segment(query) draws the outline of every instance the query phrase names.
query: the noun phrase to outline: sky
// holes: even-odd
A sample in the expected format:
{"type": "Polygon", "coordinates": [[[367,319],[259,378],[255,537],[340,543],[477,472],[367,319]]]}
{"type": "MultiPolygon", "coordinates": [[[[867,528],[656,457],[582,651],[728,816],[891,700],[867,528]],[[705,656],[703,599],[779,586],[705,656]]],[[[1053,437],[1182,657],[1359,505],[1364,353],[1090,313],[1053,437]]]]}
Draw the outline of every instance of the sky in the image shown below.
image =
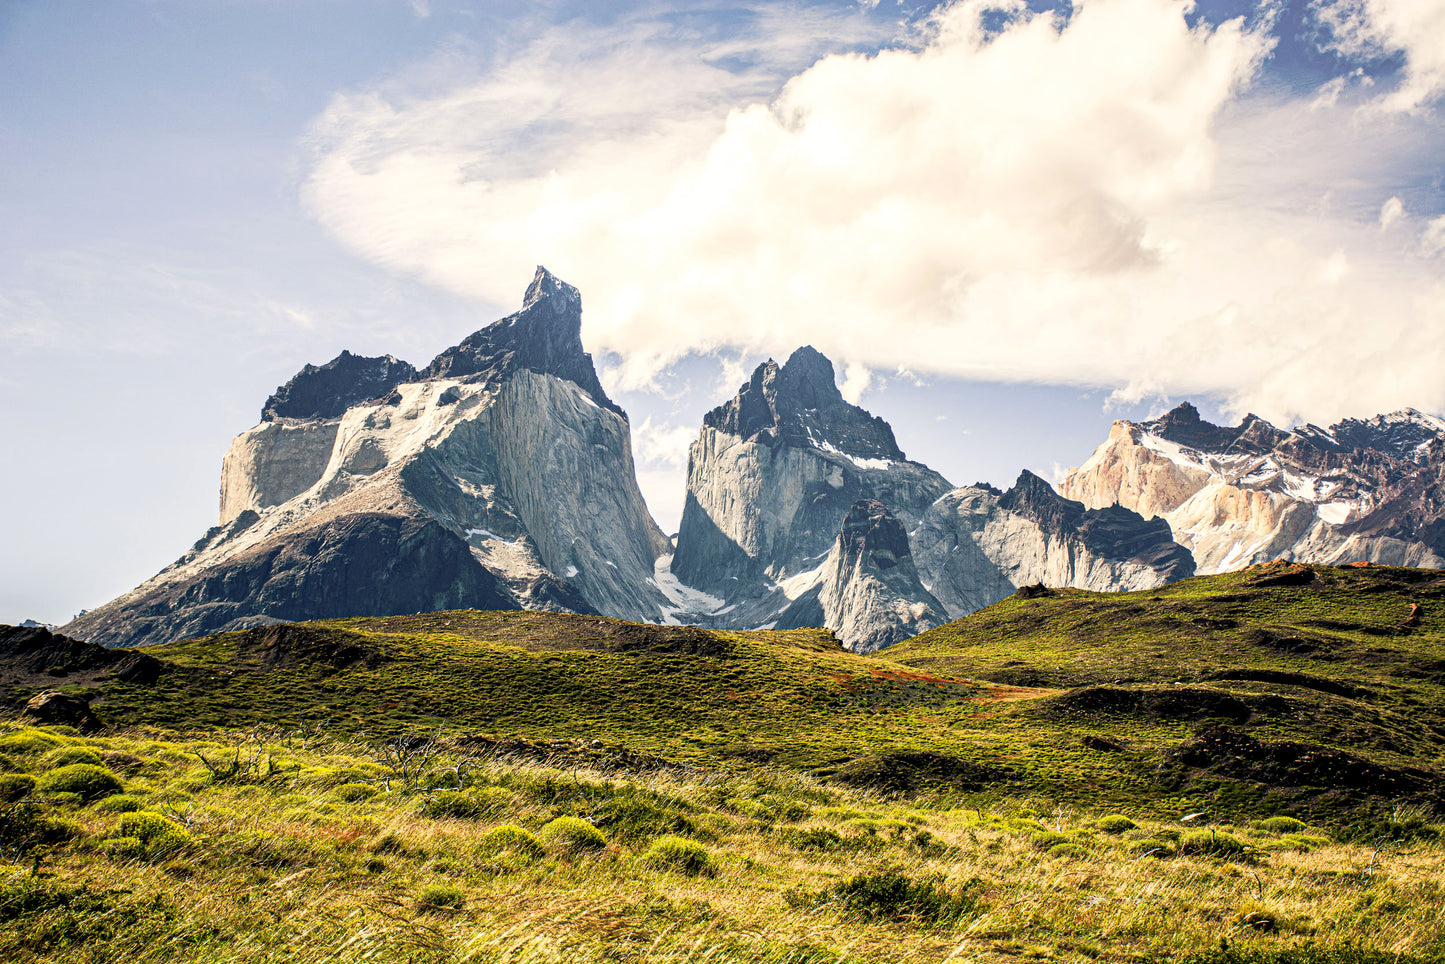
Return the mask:
{"type": "Polygon", "coordinates": [[[1022,468],[1055,480],[1105,438],[1113,418],[1149,418],[1187,397],[1216,421],[1254,412],[1284,426],[1413,407],[1445,413],[1445,0],[1091,1],[1072,4],[826,0],[697,3],[382,0],[0,0],[0,615],[60,623],[125,591],[175,559],[215,521],[221,455],[280,382],[344,349],[419,363],[516,307],[537,263],[582,289],[585,342],[609,391],[630,414],[643,494],[667,531],[682,507],[687,448],[705,411],[733,394],[755,364],[810,343],[833,358],[846,396],[890,421],[904,450],[957,483],[1011,484],[1022,468]]]}

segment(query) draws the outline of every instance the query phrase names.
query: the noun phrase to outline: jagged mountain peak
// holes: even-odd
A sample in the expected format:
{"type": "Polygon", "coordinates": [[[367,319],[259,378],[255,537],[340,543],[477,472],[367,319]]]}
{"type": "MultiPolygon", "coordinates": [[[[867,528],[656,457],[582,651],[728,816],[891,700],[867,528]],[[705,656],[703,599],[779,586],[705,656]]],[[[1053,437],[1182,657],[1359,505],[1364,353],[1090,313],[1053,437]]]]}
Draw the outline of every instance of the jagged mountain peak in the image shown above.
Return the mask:
{"type": "Polygon", "coordinates": [[[571,315],[571,309],[575,306],[580,331],[580,314],[581,296],[577,288],[559,279],[543,266],[537,265],[533,279],[525,293],[523,304],[524,310],[544,301],[560,312],[565,311],[571,315]]]}
{"type": "Polygon", "coordinates": [[[374,357],[359,356],[343,349],[334,359],[320,366],[308,364],[267,399],[260,416],[263,422],[284,418],[307,419],[327,419],[339,417],[352,405],[386,395],[398,385],[415,379],[418,373],[413,366],[390,355],[374,357]]]}
{"type": "Polygon", "coordinates": [[[455,378],[473,381],[493,380],[520,369],[558,376],[580,386],[598,405],[623,415],[622,409],[609,398],[600,383],[590,355],[584,350],[581,338],[581,296],[577,288],[558,279],[544,267],[539,266],[524,296],[523,309],[471,334],[459,344],[440,353],[425,370],[425,378],[455,378]]]}
{"type": "Polygon", "coordinates": [[[1185,401],[1159,418],[1138,424],[1140,428],[1149,434],[1183,446],[1216,453],[1233,452],[1264,452],[1281,443],[1290,433],[1280,430],[1267,421],[1252,413],[1246,414],[1237,427],[1220,426],[1203,420],[1193,403],[1185,401]]]}
{"type": "Polygon", "coordinates": [[[1445,419],[1411,408],[1405,408],[1393,412],[1377,415],[1367,419],[1344,419],[1319,432],[1342,449],[1373,449],[1415,461],[1428,455],[1428,451],[1445,437],[1445,419]]]}
{"type": "Polygon", "coordinates": [[[811,346],[802,346],[794,351],[778,371],[777,378],[777,389],[779,396],[785,399],[793,410],[818,409],[846,404],[837,386],[834,366],[828,358],[811,346]]]}
{"type": "Polygon", "coordinates": [[[906,461],[906,457],[897,444],[891,428],[885,421],[844,400],[836,384],[832,361],[809,345],[795,350],[781,367],[771,358],[758,366],[733,399],[707,413],[703,424],[750,441],[815,449],[858,460],[906,461]]]}
{"type": "Polygon", "coordinates": [[[1076,525],[1086,509],[1082,503],[1067,499],[1060,495],[1050,483],[1028,470],[1022,470],[1013,487],[1000,497],[999,504],[1001,508],[1031,519],[1049,531],[1059,531],[1066,527],[1076,525]]]}

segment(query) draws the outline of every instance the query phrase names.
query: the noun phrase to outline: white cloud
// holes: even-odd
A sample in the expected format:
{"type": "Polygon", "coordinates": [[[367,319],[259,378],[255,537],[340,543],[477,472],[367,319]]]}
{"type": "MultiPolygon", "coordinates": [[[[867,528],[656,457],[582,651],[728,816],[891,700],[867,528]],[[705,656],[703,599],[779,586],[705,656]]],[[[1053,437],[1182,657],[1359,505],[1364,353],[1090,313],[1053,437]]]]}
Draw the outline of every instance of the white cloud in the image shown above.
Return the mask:
{"type": "Polygon", "coordinates": [[[876,55],[834,54],[781,82],[808,59],[808,31],[841,46],[868,36],[861,21],[820,21],[801,31],[785,16],[741,38],[687,37],[644,20],[599,32],[549,31],[485,73],[427,95],[410,83],[337,98],[316,125],[315,156],[305,190],[312,211],[338,238],[377,263],[492,302],[513,302],[539,261],[583,289],[587,345],[622,356],[617,384],[638,387],[676,358],[697,352],[783,356],[809,342],[838,361],[851,395],[863,392],[869,367],[1009,380],[1110,386],[1116,399],[1214,391],[1269,418],[1325,418],[1410,404],[1445,409],[1445,286],[1410,249],[1417,242],[1377,230],[1378,188],[1364,204],[1351,191],[1391,174],[1389,157],[1420,157],[1421,129],[1402,119],[1359,117],[1333,100],[1239,98],[1273,45],[1265,24],[1187,25],[1187,5],[1171,0],[1087,0],[1070,16],[1029,13],[1022,4],[962,3],[946,7],[904,45],[876,55]]]}
{"type": "Polygon", "coordinates": [[[1398,196],[1392,196],[1382,205],[1379,216],[1379,224],[1382,229],[1387,229],[1405,216],[1405,210],[1403,202],[1398,196]]]}
{"type": "Polygon", "coordinates": [[[841,393],[846,400],[855,404],[859,402],[866,391],[871,387],[873,380],[872,372],[866,365],[851,360],[845,365],[843,382],[839,387],[841,393]]]}
{"type": "Polygon", "coordinates": [[[652,465],[685,468],[687,464],[689,447],[698,433],[695,427],[666,424],[654,424],[650,415],[635,429],[633,441],[636,455],[639,462],[652,465]]]}
{"type": "Polygon", "coordinates": [[[1403,76],[1398,86],[1378,99],[1378,106],[1391,111],[1415,110],[1440,97],[1445,91],[1445,0],[1315,0],[1313,7],[1316,16],[1331,34],[1324,46],[1351,58],[1372,58],[1400,55],[1404,58],[1403,76]]]}
{"type": "Polygon", "coordinates": [[[1429,221],[1421,239],[1421,248],[1425,255],[1431,257],[1445,254],[1445,215],[1429,221]]]}

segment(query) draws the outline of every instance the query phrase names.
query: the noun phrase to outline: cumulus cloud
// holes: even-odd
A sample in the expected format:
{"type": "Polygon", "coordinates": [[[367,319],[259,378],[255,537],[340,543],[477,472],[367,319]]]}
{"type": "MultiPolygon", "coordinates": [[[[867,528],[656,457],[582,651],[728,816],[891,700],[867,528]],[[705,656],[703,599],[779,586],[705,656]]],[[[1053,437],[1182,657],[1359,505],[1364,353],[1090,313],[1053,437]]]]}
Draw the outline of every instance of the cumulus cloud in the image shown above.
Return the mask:
{"type": "Polygon", "coordinates": [[[1273,46],[1268,22],[1189,23],[1190,7],[1175,0],[1087,0],[1066,16],[993,1],[950,4],[887,50],[812,58],[813,46],[867,43],[876,20],[826,18],[801,26],[781,7],[741,36],[683,36],[668,22],[640,20],[598,30],[554,29],[476,74],[434,91],[408,81],[336,98],[316,124],[305,194],[310,210],[341,240],[374,262],[492,302],[512,302],[539,261],[583,289],[588,347],[621,355],[618,385],[643,386],[661,367],[690,352],[785,354],[808,342],[836,359],[852,397],[867,389],[869,368],[1111,387],[1119,398],[1212,391],[1270,418],[1323,418],[1408,404],[1445,408],[1438,364],[1445,355],[1445,286],[1417,255],[1424,239],[1383,232],[1382,197],[1337,197],[1333,186],[1369,183],[1392,144],[1418,149],[1418,129],[1346,116],[1340,100],[1241,98],[1273,46]]]}
{"type": "Polygon", "coordinates": [[[1380,98],[1378,105],[1386,110],[1403,111],[1415,110],[1439,98],[1445,91],[1445,0],[1315,0],[1313,7],[1316,16],[1329,32],[1324,46],[1350,58],[1404,57],[1403,75],[1398,86],[1380,98]]]}

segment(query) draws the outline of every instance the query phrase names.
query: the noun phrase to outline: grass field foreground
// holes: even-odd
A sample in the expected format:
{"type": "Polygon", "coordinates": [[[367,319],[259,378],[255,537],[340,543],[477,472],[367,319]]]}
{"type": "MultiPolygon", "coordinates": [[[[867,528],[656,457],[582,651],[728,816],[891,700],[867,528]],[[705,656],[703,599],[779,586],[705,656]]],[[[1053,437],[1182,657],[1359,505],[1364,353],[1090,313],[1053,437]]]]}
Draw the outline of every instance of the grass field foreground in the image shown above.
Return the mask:
{"type": "Polygon", "coordinates": [[[1238,962],[1246,964],[1418,964],[1445,960],[1445,828],[1404,812],[1369,840],[1336,839],[1327,830],[1268,813],[1229,825],[1100,812],[1002,797],[970,807],[926,795],[889,799],[779,769],[599,768],[564,759],[523,760],[428,733],[377,743],[305,729],[187,732],[133,727],[86,739],[65,728],[10,725],[0,735],[0,960],[22,962],[408,961],[413,962],[852,962],[1053,960],[1238,962]]]}

